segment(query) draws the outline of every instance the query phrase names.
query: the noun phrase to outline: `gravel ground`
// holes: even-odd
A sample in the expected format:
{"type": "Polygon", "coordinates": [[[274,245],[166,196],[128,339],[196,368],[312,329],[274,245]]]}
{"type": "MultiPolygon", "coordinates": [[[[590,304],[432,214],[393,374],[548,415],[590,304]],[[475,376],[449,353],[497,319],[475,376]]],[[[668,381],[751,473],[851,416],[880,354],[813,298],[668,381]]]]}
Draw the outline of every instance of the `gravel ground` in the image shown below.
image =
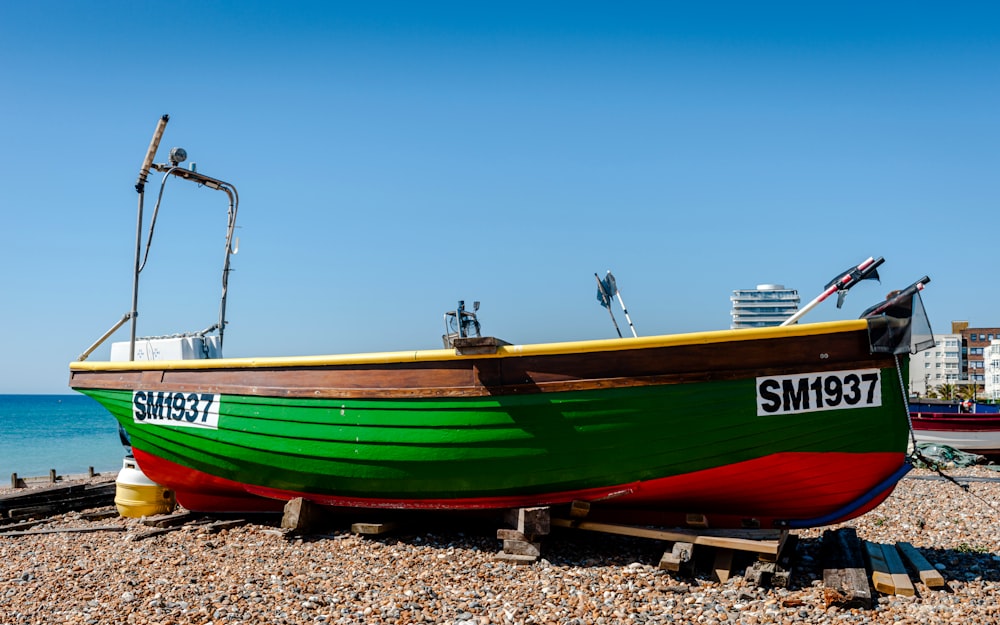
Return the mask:
{"type": "MultiPolygon", "coordinates": [[[[997,623],[1000,616],[1000,481],[973,481],[966,490],[941,480],[905,479],[886,503],[852,523],[860,538],[883,543],[910,542],[943,571],[948,588],[934,591],[918,583],[916,597],[880,596],[873,610],[825,608],[818,555],[822,529],[801,531],[794,574],[788,589],[760,589],[745,583],[740,571],[724,585],[703,574],[670,574],[655,568],[667,545],[659,541],[557,529],[543,542],[543,560],[522,567],[497,561],[496,523],[411,524],[391,535],[361,537],[349,533],[347,521],[324,535],[290,539],[277,528],[280,518],[262,519],[218,533],[190,527],[137,541],[136,536],[150,530],[133,519],[84,520],[79,513],[60,515],[35,528],[115,527],[124,530],[0,537],[0,625],[55,623],[91,624],[386,623],[564,623],[568,624],[655,623],[997,623]]],[[[952,475],[997,478],[1000,474],[983,467],[950,471],[952,475]]],[[[911,477],[932,476],[928,471],[913,471],[911,477]]]]}

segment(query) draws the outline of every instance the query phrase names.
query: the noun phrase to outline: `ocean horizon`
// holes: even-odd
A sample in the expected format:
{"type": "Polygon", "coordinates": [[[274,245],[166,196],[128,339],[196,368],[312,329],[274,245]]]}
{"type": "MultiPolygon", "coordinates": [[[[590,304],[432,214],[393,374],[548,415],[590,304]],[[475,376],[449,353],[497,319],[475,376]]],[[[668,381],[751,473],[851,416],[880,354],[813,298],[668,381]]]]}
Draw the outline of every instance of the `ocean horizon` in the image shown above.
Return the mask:
{"type": "Polygon", "coordinates": [[[104,407],[89,397],[79,394],[0,394],[0,479],[4,480],[14,472],[20,477],[47,476],[53,468],[58,475],[85,474],[91,466],[98,473],[118,472],[126,452],[120,441],[116,420],[104,407]]]}

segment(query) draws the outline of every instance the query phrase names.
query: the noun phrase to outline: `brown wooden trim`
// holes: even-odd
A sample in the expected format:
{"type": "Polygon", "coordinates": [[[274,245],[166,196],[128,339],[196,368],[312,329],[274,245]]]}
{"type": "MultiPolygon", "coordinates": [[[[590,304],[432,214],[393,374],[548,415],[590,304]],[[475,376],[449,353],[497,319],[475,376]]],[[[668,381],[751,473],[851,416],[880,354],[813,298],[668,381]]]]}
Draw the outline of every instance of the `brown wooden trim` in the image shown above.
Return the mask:
{"type": "Polygon", "coordinates": [[[163,390],[285,397],[348,398],[397,398],[495,396],[730,380],[787,374],[802,371],[824,371],[893,366],[892,356],[869,354],[867,332],[837,334],[701,345],[684,345],[605,352],[494,358],[476,358],[431,362],[396,362],[380,364],[303,367],[249,368],[136,371],[71,371],[70,386],[77,389],[163,390]]]}

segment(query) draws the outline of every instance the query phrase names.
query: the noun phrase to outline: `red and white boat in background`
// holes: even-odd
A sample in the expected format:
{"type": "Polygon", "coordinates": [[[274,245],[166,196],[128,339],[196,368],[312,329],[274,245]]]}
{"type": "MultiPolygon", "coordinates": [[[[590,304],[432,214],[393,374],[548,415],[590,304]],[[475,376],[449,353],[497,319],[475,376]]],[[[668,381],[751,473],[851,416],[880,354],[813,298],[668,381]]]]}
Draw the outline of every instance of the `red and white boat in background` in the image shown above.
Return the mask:
{"type": "Polygon", "coordinates": [[[1000,411],[996,405],[967,402],[935,402],[931,399],[918,403],[912,403],[910,407],[912,425],[917,443],[927,443],[946,446],[966,452],[987,456],[1000,456],[1000,411]]]}

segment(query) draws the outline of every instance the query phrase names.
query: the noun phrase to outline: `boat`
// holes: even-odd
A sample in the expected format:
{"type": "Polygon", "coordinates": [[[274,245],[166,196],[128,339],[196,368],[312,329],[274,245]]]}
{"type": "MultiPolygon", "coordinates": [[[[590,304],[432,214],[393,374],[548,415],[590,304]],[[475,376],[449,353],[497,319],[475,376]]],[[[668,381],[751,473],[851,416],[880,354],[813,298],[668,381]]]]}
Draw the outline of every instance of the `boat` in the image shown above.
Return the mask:
{"type": "MultiPolygon", "coordinates": [[[[137,231],[132,310],[70,365],[69,386],[101,403],[119,421],[142,473],[173,492],[179,505],[196,512],[279,512],[293,498],[341,508],[480,511],[589,503],[592,519],[674,526],[694,524],[716,528],[790,528],[826,525],[862,515],[882,502],[910,467],[907,459],[908,425],[903,374],[924,312],[920,297],[926,277],[873,306],[862,318],[761,328],[536,344],[513,344],[480,333],[476,312],[460,307],[446,315],[445,347],[362,354],[245,358],[222,358],[227,276],[238,196],[233,185],[180,166],[182,154],[171,152],[170,163],[153,164],[166,115],[155,131],[136,185],[141,225],[144,187],[152,170],[227,193],[230,205],[219,322],[204,332],[155,338],[136,337],[136,307],[140,268],[141,227],[137,231]],[[88,360],[95,348],[130,320],[130,340],[113,344],[108,361],[88,360]]],[[[827,294],[845,291],[874,267],[871,259],[847,272],[827,294]]]]}
{"type": "Polygon", "coordinates": [[[965,452],[990,457],[1000,457],[1000,412],[997,405],[965,401],[961,402],[924,399],[919,402],[911,402],[910,411],[913,431],[916,442],[950,447],[965,452]]]}

